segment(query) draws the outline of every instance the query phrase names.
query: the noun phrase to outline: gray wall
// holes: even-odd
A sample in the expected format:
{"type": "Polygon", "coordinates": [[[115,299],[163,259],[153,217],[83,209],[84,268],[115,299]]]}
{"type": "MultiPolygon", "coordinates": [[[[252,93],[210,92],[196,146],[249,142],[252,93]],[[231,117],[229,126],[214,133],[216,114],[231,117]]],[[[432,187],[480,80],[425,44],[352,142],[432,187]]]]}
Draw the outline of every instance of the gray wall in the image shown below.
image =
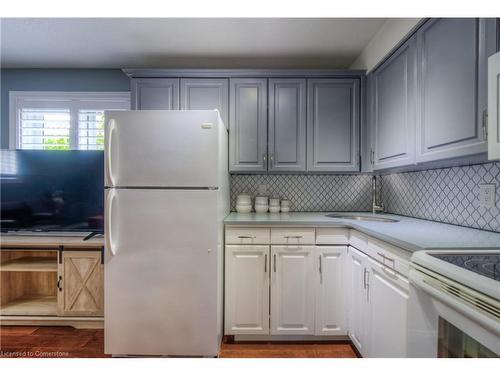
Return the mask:
{"type": "Polygon", "coordinates": [[[117,69],[1,69],[0,74],[0,108],[1,148],[8,148],[9,140],[9,91],[130,91],[130,80],[121,70],[117,69]]]}
{"type": "Polygon", "coordinates": [[[482,229],[500,232],[500,196],[496,200],[496,207],[487,209],[479,206],[477,196],[480,183],[496,183],[497,195],[500,190],[500,162],[493,162],[476,165],[392,174],[382,176],[382,192],[387,211],[392,213],[443,222],[482,229]]]}

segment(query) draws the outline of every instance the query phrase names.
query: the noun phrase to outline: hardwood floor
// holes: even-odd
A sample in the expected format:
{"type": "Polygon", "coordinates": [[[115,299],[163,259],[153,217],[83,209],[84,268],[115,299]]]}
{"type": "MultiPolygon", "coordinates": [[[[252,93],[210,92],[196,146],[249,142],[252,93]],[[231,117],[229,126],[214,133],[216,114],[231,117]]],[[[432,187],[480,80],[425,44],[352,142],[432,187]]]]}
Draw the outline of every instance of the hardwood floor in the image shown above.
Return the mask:
{"type": "Polygon", "coordinates": [[[104,341],[103,330],[99,329],[76,329],[72,327],[39,327],[17,326],[2,326],[0,329],[0,357],[19,357],[30,358],[47,357],[54,358],[59,357],[63,358],[96,357],[107,357],[104,353],[104,341]]]}
{"type": "MultiPolygon", "coordinates": [[[[59,357],[64,358],[87,357],[109,357],[104,354],[104,341],[103,330],[85,329],[77,329],[70,327],[37,327],[15,326],[1,326],[0,331],[0,357],[48,357],[52,358],[59,357]]],[[[330,343],[322,342],[306,343],[286,342],[274,343],[270,342],[244,343],[238,342],[232,343],[225,339],[221,349],[220,357],[225,358],[357,358],[356,354],[348,343],[330,343]]]]}
{"type": "Polygon", "coordinates": [[[357,358],[356,354],[349,343],[315,342],[310,343],[296,342],[255,342],[247,343],[238,342],[234,343],[222,343],[220,358],[357,358]]]}

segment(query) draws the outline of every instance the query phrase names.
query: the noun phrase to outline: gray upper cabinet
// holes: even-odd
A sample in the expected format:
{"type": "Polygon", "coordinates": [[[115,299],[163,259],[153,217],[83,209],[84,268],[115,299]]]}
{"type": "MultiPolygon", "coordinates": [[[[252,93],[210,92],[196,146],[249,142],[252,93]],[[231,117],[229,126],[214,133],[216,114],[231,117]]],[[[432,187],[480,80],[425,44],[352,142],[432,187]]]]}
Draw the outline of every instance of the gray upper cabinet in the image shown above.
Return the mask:
{"type": "Polygon", "coordinates": [[[179,109],[179,78],[134,78],[131,80],[132,102],[132,109],[137,110],[175,110],[179,109]]]}
{"type": "Polygon", "coordinates": [[[269,154],[269,171],[284,172],[302,172],[306,171],[306,79],[269,79],[269,136],[268,140],[269,154]]]}
{"type": "Polygon", "coordinates": [[[307,171],[316,172],[339,172],[359,171],[359,128],[360,116],[359,79],[308,79],[307,126],[307,171]]]}
{"type": "Polygon", "coordinates": [[[429,20],[418,32],[418,82],[419,86],[417,136],[417,162],[423,162],[469,155],[485,152],[487,148],[483,128],[482,112],[486,109],[485,98],[485,87],[479,83],[484,81],[486,62],[486,21],[472,18],[446,18],[429,20]]]}
{"type": "Polygon", "coordinates": [[[360,131],[362,96],[364,88],[364,71],[356,71],[218,70],[150,70],[135,69],[124,71],[131,76],[132,110],[218,109],[224,122],[229,129],[229,172],[234,173],[302,173],[353,172],[360,171],[360,131]]]}
{"type": "Polygon", "coordinates": [[[268,164],[267,153],[267,79],[241,78],[232,78],[230,81],[230,117],[229,164],[230,172],[262,172],[267,171],[268,164]]]}
{"type": "Polygon", "coordinates": [[[372,75],[366,75],[365,77],[361,77],[361,105],[360,144],[361,166],[361,172],[365,173],[369,173],[373,172],[373,166],[370,159],[372,155],[371,132],[372,134],[372,109],[370,105],[370,95],[368,91],[372,86],[370,82],[372,75]]]}
{"type": "Polygon", "coordinates": [[[229,102],[228,83],[228,79],[204,78],[184,78],[180,80],[180,95],[181,99],[180,108],[187,110],[207,110],[218,109],[225,126],[228,127],[228,106],[229,102]]]}
{"type": "Polygon", "coordinates": [[[416,84],[415,80],[416,72],[416,40],[414,36],[404,44],[386,61],[371,74],[368,79],[369,104],[369,111],[371,127],[372,151],[370,159],[374,170],[395,167],[410,165],[415,163],[415,116],[416,84]]]}

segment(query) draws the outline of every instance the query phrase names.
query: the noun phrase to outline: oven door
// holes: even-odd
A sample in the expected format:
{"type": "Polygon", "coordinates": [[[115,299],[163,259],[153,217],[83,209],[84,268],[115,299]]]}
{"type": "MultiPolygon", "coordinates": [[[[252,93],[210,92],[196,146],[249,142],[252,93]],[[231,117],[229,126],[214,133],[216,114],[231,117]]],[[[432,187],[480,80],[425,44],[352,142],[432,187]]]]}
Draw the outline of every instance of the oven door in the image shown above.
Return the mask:
{"type": "Polygon", "coordinates": [[[422,272],[414,268],[409,272],[410,284],[410,291],[408,315],[408,357],[424,357],[428,358],[445,357],[500,357],[500,320],[498,314],[498,301],[493,300],[470,289],[427,270],[422,272]]]}

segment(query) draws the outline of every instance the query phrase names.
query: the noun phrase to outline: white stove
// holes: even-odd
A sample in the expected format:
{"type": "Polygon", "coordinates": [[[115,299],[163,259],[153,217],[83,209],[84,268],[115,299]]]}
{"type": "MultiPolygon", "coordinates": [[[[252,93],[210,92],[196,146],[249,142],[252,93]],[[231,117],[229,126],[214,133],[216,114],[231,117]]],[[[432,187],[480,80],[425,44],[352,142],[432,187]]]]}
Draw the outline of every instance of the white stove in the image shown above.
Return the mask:
{"type": "Polygon", "coordinates": [[[500,250],[490,250],[486,251],[474,250],[447,251],[431,250],[415,252],[412,257],[412,262],[417,265],[446,277],[498,300],[500,300],[500,250]]]}
{"type": "Polygon", "coordinates": [[[500,357],[500,250],[467,250],[453,251],[429,250],[413,253],[410,274],[410,294],[408,320],[409,355],[414,357],[500,357]]]}

